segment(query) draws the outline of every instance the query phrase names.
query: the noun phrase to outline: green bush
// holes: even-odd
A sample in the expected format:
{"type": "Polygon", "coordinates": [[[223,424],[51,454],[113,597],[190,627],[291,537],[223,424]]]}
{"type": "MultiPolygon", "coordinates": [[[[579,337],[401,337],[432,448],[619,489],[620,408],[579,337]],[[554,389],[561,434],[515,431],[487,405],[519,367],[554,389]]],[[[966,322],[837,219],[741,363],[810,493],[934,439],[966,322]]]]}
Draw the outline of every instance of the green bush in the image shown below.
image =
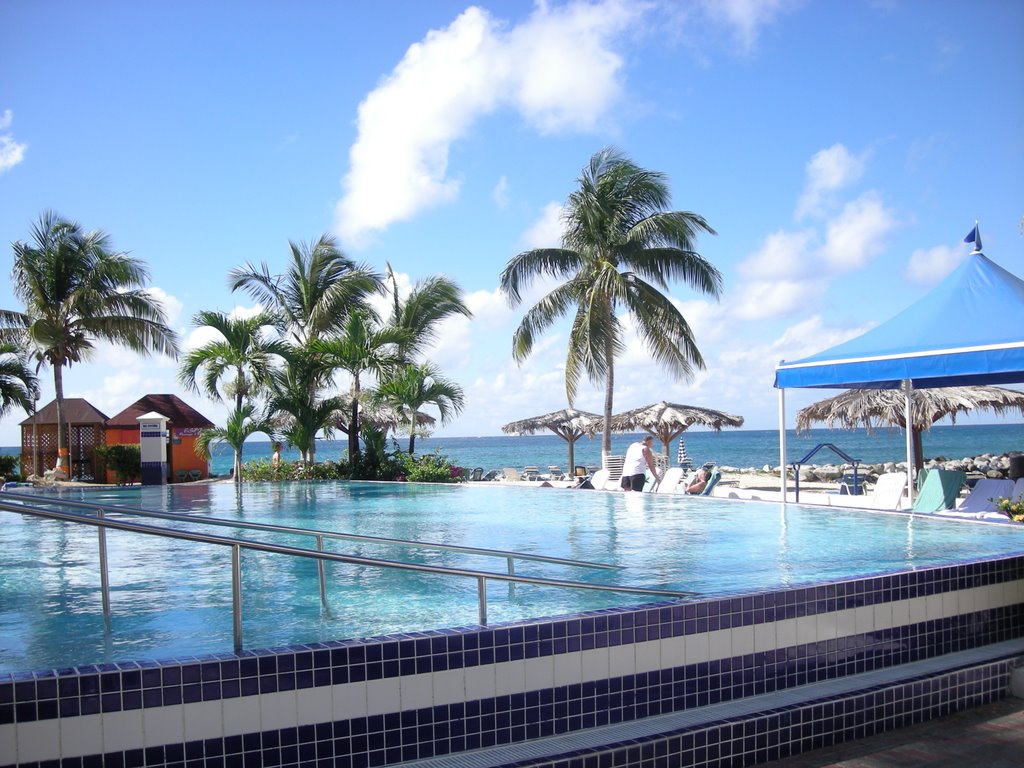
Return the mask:
{"type": "Polygon", "coordinates": [[[416,455],[401,452],[398,457],[401,464],[404,476],[396,479],[402,479],[411,482],[457,483],[466,481],[464,468],[452,464],[447,458],[436,450],[428,454],[416,455]]]}
{"type": "Polygon", "coordinates": [[[336,480],[349,478],[346,465],[329,461],[310,465],[306,465],[299,461],[289,462],[282,462],[276,466],[264,458],[256,461],[243,464],[242,471],[242,480],[248,482],[283,482],[307,480],[336,480]]]}
{"type": "Polygon", "coordinates": [[[0,474],[5,480],[16,481],[20,481],[23,479],[21,475],[17,470],[20,460],[20,456],[16,455],[0,455],[0,474]]]}
{"type": "Polygon", "coordinates": [[[95,451],[104,461],[107,467],[117,476],[119,484],[130,484],[141,478],[141,461],[140,446],[136,444],[115,444],[106,446],[96,446],[95,451]]]}

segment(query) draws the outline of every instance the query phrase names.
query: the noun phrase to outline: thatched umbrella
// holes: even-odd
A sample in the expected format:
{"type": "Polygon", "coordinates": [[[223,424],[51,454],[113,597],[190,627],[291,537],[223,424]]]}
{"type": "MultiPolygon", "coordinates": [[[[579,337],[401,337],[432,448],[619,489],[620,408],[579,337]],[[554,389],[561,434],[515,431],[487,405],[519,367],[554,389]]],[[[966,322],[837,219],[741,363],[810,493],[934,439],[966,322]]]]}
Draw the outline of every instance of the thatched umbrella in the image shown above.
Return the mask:
{"type": "Polygon", "coordinates": [[[662,452],[667,459],[669,455],[669,444],[695,423],[720,431],[724,427],[741,427],[745,421],[742,417],[707,408],[661,401],[655,404],[641,407],[612,416],[611,429],[617,432],[635,431],[639,428],[658,439],[662,442],[662,452]]]}
{"type": "MultiPolygon", "coordinates": [[[[923,452],[921,433],[948,415],[955,424],[957,414],[979,409],[990,410],[998,414],[1015,411],[1024,415],[1024,393],[994,386],[965,386],[913,390],[911,394],[911,413],[914,463],[917,468],[923,467],[923,452]]],[[[830,429],[835,427],[851,429],[863,426],[869,431],[881,425],[906,429],[904,391],[895,389],[853,389],[803,408],[796,415],[796,428],[798,433],[810,429],[811,423],[822,422],[830,429]]]]}
{"type": "Polygon", "coordinates": [[[591,436],[600,430],[602,419],[599,415],[570,408],[509,423],[502,426],[502,431],[507,434],[532,434],[545,429],[550,430],[568,443],[568,469],[571,474],[575,465],[574,458],[574,446],[577,440],[584,435],[591,436]]]}

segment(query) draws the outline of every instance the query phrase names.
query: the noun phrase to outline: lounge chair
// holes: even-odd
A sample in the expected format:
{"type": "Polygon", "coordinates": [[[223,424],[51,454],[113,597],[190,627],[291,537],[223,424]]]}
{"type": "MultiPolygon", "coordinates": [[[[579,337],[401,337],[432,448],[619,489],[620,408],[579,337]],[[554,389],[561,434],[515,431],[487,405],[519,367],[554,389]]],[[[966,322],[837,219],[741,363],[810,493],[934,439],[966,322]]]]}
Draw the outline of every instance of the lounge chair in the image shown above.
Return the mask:
{"type": "Polygon", "coordinates": [[[654,487],[653,492],[660,493],[671,493],[675,492],[683,475],[683,469],[680,467],[674,467],[666,470],[662,477],[661,481],[654,487]]]}
{"type": "Polygon", "coordinates": [[[961,488],[966,479],[965,472],[935,468],[929,470],[920,488],[912,506],[912,510],[917,513],[931,513],[954,508],[961,488]]]}
{"type": "Polygon", "coordinates": [[[706,484],[700,495],[703,496],[710,496],[712,491],[721,478],[721,471],[716,467],[713,468],[706,484]]]}
{"type": "Polygon", "coordinates": [[[574,465],[574,475],[577,479],[582,477],[586,477],[591,474],[588,470],[586,466],[582,465],[574,465]]]}
{"type": "Polygon", "coordinates": [[[193,469],[188,471],[188,477],[189,481],[195,482],[200,480],[202,476],[202,472],[197,469],[193,469]]]}
{"type": "Polygon", "coordinates": [[[483,481],[491,481],[498,480],[502,478],[502,472],[498,470],[493,469],[487,471],[482,478],[483,481]]]}
{"type": "Polygon", "coordinates": [[[505,481],[518,482],[521,478],[519,472],[515,468],[505,467],[502,472],[502,476],[505,481]]]}
{"type": "Polygon", "coordinates": [[[473,481],[481,481],[483,477],[483,467],[477,467],[472,470],[471,478],[469,478],[473,481]]]}
{"type": "Polygon", "coordinates": [[[1015,488],[1014,480],[983,478],[979,479],[967,497],[954,512],[960,515],[984,516],[989,514],[993,517],[1006,517],[996,507],[992,499],[1009,498],[1014,494],[1015,488]]]}
{"type": "Polygon", "coordinates": [[[880,475],[872,491],[867,497],[862,507],[879,510],[896,510],[901,509],[904,503],[904,495],[906,490],[907,480],[906,474],[901,472],[891,472],[880,475]]]}
{"type": "Polygon", "coordinates": [[[522,475],[522,479],[529,481],[534,481],[538,480],[540,475],[538,467],[534,466],[525,466],[522,475]]]}
{"type": "Polygon", "coordinates": [[[839,493],[842,495],[866,495],[866,475],[862,472],[855,473],[850,472],[844,474],[840,480],[840,488],[839,493]]]}
{"type": "Polygon", "coordinates": [[[610,485],[611,487],[614,482],[610,477],[609,469],[601,469],[594,473],[590,481],[594,488],[598,490],[608,490],[610,485]]]}
{"type": "Polygon", "coordinates": [[[549,465],[548,468],[548,474],[551,479],[556,480],[560,480],[564,479],[565,475],[562,471],[558,465],[549,465]]]}
{"type": "Polygon", "coordinates": [[[622,475],[625,456],[610,456],[603,457],[602,468],[609,472],[609,480],[615,481],[619,481],[622,475]]]}
{"type": "Polygon", "coordinates": [[[175,481],[178,483],[182,483],[188,481],[188,470],[176,470],[175,475],[175,481]]]}

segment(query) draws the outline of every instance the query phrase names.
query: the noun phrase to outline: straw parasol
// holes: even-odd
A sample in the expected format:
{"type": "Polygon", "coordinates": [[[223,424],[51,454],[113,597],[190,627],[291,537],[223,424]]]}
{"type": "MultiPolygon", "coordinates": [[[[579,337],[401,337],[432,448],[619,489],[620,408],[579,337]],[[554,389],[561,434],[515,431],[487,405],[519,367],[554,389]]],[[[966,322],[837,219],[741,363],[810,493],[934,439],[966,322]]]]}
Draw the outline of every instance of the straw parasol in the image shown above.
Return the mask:
{"type": "Polygon", "coordinates": [[[645,406],[612,416],[611,427],[612,431],[623,432],[634,431],[639,428],[658,439],[662,442],[662,452],[666,459],[669,455],[669,444],[695,423],[720,431],[724,427],[741,427],[745,421],[742,417],[707,408],[661,401],[655,404],[645,406]]]}
{"type": "MultiPolygon", "coordinates": [[[[1024,416],[1024,393],[995,386],[964,386],[913,390],[911,394],[911,410],[914,463],[917,468],[923,467],[923,452],[921,433],[947,415],[955,424],[957,414],[979,409],[990,410],[997,414],[1016,411],[1024,416]]],[[[906,429],[904,413],[905,395],[901,389],[853,389],[801,409],[796,415],[796,429],[798,433],[810,429],[811,423],[822,422],[829,428],[842,428],[851,429],[862,426],[869,431],[880,425],[906,429]]]]}
{"type": "Polygon", "coordinates": [[[574,445],[579,438],[585,435],[591,436],[600,430],[602,417],[596,414],[582,411],[572,408],[568,408],[558,411],[509,423],[502,426],[502,431],[507,434],[532,434],[545,429],[550,430],[568,443],[568,467],[571,474],[575,465],[574,458],[574,445]]]}

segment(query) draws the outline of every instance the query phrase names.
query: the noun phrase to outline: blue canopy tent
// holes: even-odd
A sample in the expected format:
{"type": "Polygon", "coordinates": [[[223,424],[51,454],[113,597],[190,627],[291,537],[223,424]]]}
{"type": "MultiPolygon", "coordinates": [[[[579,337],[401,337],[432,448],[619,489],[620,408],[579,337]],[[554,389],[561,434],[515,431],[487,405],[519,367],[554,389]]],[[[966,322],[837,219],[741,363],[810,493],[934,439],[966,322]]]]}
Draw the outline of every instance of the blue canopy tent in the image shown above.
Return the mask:
{"type": "MultiPolygon", "coordinates": [[[[885,323],[860,336],[812,356],[792,362],[781,361],[776,369],[775,386],[779,391],[782,492],[785,500],[785,388],[891,389],[902,387],[906,395],[906,423],[910,424],[910,394],[913,388],[939,387],[1024,382],[1024,281],[989,260],[981,251],[976,227],[966,241],[977,245],[966,261],[928,294],[885,323]]],[[[911,437],[908,429],[908,493],[912,495],[911,473],[912,459],[911,437]]]]}

